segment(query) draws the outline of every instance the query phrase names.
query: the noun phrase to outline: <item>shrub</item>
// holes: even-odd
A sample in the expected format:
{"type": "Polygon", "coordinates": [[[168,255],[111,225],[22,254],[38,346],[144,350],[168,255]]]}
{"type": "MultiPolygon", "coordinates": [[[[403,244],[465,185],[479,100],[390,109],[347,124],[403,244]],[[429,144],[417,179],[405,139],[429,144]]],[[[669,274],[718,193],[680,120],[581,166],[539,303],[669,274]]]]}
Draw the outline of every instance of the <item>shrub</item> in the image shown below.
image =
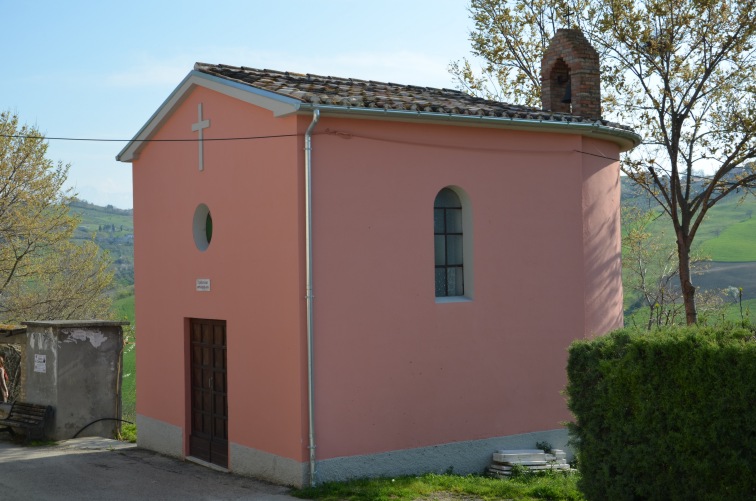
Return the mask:
{"type": "Polygon", "coordinates": [[[569,349],[567,394],[569,406],[577,421],[570,424],[582,476],[579,486],[588,500],[692,500],[697,499],[718,500],[756,499],[756,340],[752,331],[741,328],[663,328],[652,332],[623,329],[593,340],[575,341],[569,349]]]}
{"type": "Polygon", "coordinates": [[[137,429],[135,424],[129,423],[122,423],[120,433],[117,439],[126,442],[137,443],[137,429]]]}

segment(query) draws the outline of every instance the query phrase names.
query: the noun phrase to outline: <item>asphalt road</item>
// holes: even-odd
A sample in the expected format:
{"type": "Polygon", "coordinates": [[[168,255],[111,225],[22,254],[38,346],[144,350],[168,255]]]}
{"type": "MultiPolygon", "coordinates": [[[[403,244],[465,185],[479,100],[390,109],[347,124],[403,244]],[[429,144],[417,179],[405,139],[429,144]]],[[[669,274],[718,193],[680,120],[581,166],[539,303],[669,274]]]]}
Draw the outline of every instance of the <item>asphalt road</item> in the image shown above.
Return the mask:
{"type": "Polygon", "coordinates": [[[7,433],[0,435],[0,497],[3,501],[90,500],[222,500],[289,501],[297,499],[288,495],[288,488],[268,484],[245,477],[217,471],[189,462],[180,461],[138,448],[134,445],[103,438],[89,437],[65,441],[53,446],[23,446],[7,441],[7,433]]]}

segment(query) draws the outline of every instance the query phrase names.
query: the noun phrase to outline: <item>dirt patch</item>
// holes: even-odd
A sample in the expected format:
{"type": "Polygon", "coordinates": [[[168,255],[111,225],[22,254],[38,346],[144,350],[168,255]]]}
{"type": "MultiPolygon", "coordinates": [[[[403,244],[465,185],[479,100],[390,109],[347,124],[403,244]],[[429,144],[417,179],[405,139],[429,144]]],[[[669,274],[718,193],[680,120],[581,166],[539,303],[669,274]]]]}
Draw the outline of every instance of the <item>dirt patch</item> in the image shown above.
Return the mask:
{"type": "Polygon", "coordinates": [[[693,276],[693,281],[694,285],[707,289],[724,289],[728,287],[743,287],[743,300],[753,299],[756,298],[756,262],[709,262],[704,265],[708,268],[702,274],[693,276]]]}

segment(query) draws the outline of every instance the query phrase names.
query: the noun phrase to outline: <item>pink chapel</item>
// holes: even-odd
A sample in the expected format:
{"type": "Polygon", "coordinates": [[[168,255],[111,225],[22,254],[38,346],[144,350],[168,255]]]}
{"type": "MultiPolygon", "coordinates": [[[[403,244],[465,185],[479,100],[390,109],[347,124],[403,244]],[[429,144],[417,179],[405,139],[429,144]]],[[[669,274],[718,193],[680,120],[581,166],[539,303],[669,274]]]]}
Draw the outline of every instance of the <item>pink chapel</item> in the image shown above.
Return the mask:
{"type": "Polygon", "coordinates": [[[116,158],[133,164],[139,446],[275,482],[297,486],[356,477],[409,474],[430,471],[483,472],[496,449],[532,448],[541,440],[563,449],[568,439],[562,423],[571,419],[563,395],[568,344],[575,339],[604,334],[622,324],[618,155],[641,142],[631,129],[601,119],[598,56],[578,31],[559,30],[542,63],[543,110],[474,98],[460,91],[198,63],[116,158]]]}

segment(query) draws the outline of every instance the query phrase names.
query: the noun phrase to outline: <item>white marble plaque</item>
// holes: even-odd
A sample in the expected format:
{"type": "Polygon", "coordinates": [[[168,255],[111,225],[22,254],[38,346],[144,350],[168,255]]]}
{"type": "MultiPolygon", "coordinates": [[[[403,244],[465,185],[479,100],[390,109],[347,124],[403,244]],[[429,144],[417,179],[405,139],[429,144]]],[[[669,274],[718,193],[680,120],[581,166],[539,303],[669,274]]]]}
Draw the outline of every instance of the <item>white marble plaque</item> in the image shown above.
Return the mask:
{"type": "Polygon", "coordinates": [[[197,279],[196,280],[196,291],[201,292],[209,292],[211,289],[211,283],[210,279],[203,278],[199,278],[197,279]]]}

